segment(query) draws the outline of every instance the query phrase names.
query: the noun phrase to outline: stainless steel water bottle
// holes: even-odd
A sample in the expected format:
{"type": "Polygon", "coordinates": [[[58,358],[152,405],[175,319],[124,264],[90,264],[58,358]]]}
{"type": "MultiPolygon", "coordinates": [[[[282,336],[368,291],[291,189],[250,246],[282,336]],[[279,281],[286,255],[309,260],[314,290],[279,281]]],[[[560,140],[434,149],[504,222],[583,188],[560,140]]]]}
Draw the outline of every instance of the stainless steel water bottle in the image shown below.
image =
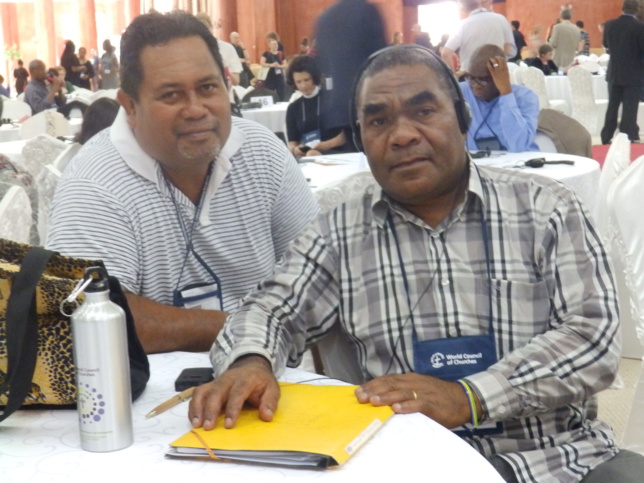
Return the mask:
{"type": "Polygon", "coordinates": [[[77,396],[81,446],[84,450],[95,452],[106,452],[122,449],[132,444],[133,440],[130,375],[125,314],[121,307],[110,301],[107,272],[101,267],[92,267],[86,270],[85,279],[88,283],[84,290],[85,298],[84,302],[72,315],[73,348],[78,390],[77,396]]]}

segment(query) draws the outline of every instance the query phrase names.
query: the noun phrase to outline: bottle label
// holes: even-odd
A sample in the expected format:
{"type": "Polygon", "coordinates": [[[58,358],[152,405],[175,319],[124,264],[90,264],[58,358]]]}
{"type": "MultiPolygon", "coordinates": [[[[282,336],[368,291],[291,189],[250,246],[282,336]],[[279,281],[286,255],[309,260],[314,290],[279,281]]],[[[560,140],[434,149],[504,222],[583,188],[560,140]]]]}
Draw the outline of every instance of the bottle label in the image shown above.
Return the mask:
{"type": "Polygon", "coordinates": [[[111,409],[104,396],[103,390],[100,386],[101,378],[99,377],[101,373],[100,368],[78,368],[78,409],[80,416],[81,425],[93,425],[98,424],[108,416],[111,409]]]}

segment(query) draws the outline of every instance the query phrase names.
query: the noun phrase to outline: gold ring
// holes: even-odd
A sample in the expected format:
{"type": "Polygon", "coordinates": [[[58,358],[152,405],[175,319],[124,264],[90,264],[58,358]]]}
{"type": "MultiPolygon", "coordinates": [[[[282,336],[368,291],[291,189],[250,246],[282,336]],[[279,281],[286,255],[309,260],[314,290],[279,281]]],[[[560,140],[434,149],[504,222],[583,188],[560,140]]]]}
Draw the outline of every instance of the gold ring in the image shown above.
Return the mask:
{"type": "Polygon", "coordinates": [[[418,398],[416,391],[412,390],[413,395],[413,399],[415,400],[419,399],[418,398]]]}

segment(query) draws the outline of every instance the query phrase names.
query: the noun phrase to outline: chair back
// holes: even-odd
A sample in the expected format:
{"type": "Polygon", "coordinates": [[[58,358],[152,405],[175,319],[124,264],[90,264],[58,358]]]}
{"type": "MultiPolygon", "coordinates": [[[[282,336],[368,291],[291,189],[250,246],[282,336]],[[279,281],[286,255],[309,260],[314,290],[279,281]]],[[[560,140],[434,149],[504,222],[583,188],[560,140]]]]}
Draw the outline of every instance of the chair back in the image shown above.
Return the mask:
{"type": "Polygon", "coordinates": [[[599,134],[599,125],[601,121],[599,109],[595,100],[592,83],[592,74],[584,68],[579,66],[574,66],[569,69],[567,75],[569,80],[572,106],[571,116],[583,125],[593,135],[599,134]]]}
{"type": "Polygon", "coordinates": [[[55,168],[62,173],[65,169],[70,160],[72,159],[82,146],[78,143],[74,143],[70,145],[57,156],[51,164],[55,168]]]}
{"type": "Polygon", "coordinates": [[[613,140],[610,146],[603,164],[599,179],[598,196],[594,214],[597,228],[602,236],[607,249],[609,249],[612,241],[609,235],[608,218],[608,194],[612,184],[630,164],[631,143],[626,133],[619,133],[613,140]]]}
{"type": "Polygon", "coordinates": [[[36,179],[43,167],[54,162],[59,155],[68,149],[69,145],[65,142],[57,139],[47,134],[42,134],[33,138],[26,142],[22,150],[22,164],[27,171],[36,179]]]}
{"type": "Polygon", "coordinates": [[[22,243],[30,243],[30,232],[32,224],[32,209],[28,194],[24,188],[15,185],[10,187],[0,202],[0,237],[22,243]]]}
{"type": "Polygon", "coordinates": [[[556,152],[577,155],[587,157],[592,157],[592,137],[585,127],[575,120],[558,110],[554,109],[542,109],[539,114],[537,131],[549,136],[556,148],[556,152]]]}
{"type": "Polygon", "coordinates": [[[243,103],[250,102],[253,97],[260,97],[269,96],[273,98],[273,102],[275,103],[279,102],[279,97],[276,91],[263,87],[256,87],[248,90],[244,95],[241,100],[243,103]]]}
{"type": "Polygon", "coordinates": [[[523,74],[528,67],[527,64],[526,65],[523,61],[519,64],[519,68],[514,70],[513,75],[515,84],[523,85],[523,74]]]}
{"type": "Polygon", "coordinates": [[[523,85],[534,91],[538,95],[540,109],[551,108],[546,88],[545,77],[542,71],[535,67],[529,67],[521,72],[521,78],[523,85]]]}
{"type": "MultiPolygon", "coordinates": [[[[317,343],[313,350],[314,358],[318,357],[322,364],[325,375],[351,383],[356,384],[364,383],[364,377],[359,362],[357,348],[348,338],[342,327],[337,326],[317,343]]],[[[374,184],[375,180],[370,171],[362,171],[351,175],[344,179],[323,188],[314,193],[323,214],[352,198],[361,196],[369,186],[374,184]]]]}
{"type": "Polygon", "coordinates": [[[67,119],[61,114],[53,110],[46,110],[29,118],[21,125],[19,134],[21,139],[30,139],[41,134],[47,134],[54,137],[65,136],[69,136],[73,133],[71,127],[67,119]]]}
{"type": "Polygon", "coordinates": [[[42,170],[36,180],[36,184],[38,188],[38,212],[37,227],[41,246],[45,246],[48,232],[49,222],[49,217],[50,209],[57,186],[61,177],[61,173],[57,168],[52,165],[47,165],[42,170]]]}
{"type": "Polygon", "coordinates": [[[14,99],[10,99],[3,102],[2,113],[2,117],[13,121],[17,121],[26,116],[31,116],[32,112],[31,106],[25,102],[18,100],[14,99]]]}

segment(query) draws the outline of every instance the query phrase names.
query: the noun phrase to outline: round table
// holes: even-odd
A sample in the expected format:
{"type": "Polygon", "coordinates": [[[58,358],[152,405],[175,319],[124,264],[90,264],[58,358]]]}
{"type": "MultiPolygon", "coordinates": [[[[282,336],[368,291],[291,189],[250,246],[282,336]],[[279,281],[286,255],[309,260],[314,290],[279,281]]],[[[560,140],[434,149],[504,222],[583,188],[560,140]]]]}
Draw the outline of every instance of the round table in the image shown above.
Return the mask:
{"type": "MultiPolygon", "coordinates": [[[[157,405],[175,395],[173,382],[183,368],[210,366],[207,354],[175,352],[150,356],[151,377],[144,394],[133,404],[134,444],[126,449],[109,453],[88,453],[80,449],[77,411],[73,410],[19,410],[2,423],[0,431],[0,473],[3,483],[33,482],[68,483],[95,481],[150,482],[223,481],[230,483],[257,481],[262,483],[322,481],[354,483],[367,480],[388,481],[425,479],[431,481],[468,481],[502,483],[502,479],[482,456],[453,433],[420,414],[394,415],[373,438],[342,466],[327,470],[295,469],[208,461],[169,459],[164,456],[171,442],[191,429],[187,416],[187,404],[181,404],[154,418],[146,419],[145,414],[157,405]]],[[[312,378],[310,373],[288,368],[283,381],[296,382],[312,378]]]]}

